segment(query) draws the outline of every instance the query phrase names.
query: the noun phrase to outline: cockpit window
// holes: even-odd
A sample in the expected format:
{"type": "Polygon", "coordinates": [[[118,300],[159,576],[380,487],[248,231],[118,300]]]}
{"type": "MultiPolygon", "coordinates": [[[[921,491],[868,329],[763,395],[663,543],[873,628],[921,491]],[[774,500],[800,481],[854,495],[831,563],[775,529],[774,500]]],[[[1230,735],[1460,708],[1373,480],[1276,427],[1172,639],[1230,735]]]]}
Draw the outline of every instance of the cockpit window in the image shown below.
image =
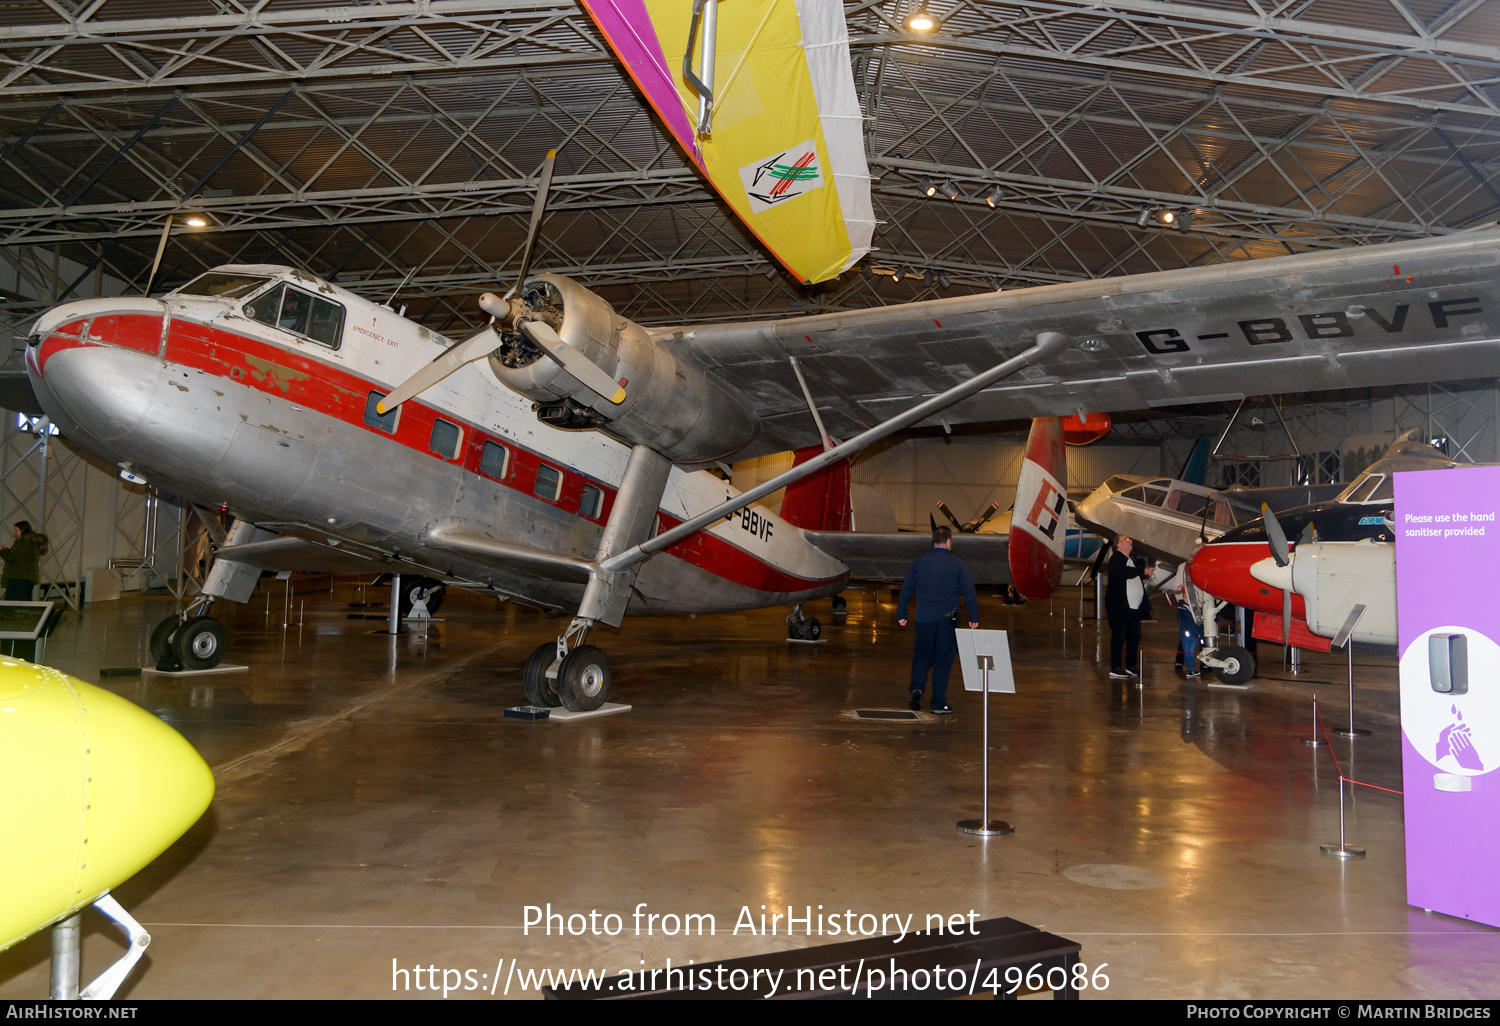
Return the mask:
{"type": "Polygon", "coordinates": [[[241,298],[251,293],[266,283],[269,279],[263,276],[218,272],[207,272],[177,290],[175,294],[227,298],[241,298]]]}
{"type": "Polygon", "coordinates": [[[1380,501],[1389,501],[1393,496],[1393,481],[1388,475],[1368,473],[1355,480],[1336,500],[1343,503],[1366,503],[1380,501]]]}
{"type": "Polygon", "coordinates": [[[284,285],[259,297],[244,307],[244,312],[257,321],[295,333],[331,348],[339,347],[344,309],[341,305],[303,291],[291,285],[284,285]]]}

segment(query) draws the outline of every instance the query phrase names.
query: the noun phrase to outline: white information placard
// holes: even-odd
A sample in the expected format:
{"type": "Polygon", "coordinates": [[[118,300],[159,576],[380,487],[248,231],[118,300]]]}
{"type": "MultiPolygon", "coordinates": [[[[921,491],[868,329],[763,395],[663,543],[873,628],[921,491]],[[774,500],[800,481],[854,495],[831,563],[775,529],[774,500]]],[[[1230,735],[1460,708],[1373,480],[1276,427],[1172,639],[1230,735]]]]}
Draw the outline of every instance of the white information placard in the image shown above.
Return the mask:
{"type": "Polygon", "coordinates": [[[960,629],[956,632],[958,644],[958,659],[961,665],[965,691],[984,692],[984,672],[980,665],[980,656],[989,656],[993,661],[988,673],[989,689],[990,693],[1016,693],[1008,645],[1008,632],[999,630],[960,629]]]}

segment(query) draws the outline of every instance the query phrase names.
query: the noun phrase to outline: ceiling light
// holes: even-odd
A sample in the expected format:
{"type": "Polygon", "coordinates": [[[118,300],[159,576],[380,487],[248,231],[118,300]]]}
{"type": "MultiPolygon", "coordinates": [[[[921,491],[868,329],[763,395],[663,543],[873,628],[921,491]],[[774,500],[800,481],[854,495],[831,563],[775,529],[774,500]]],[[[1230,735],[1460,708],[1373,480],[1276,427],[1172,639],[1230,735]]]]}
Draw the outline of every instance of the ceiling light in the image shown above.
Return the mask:
{"type": "Polygon", "coordinates": [[[764,277],[768,279],[773,279],[776,275],[777,272],[775,264],[768,266],[764,272],[764,277]]]}
{"type": "Polygon", "coordinates": [[[892,276],[894,281],[898,282],[909,272],[905,264],[898,264],[895,269],[892,276]]]}
{"type": "Polygon", "coordinates": [[[200,214],[191,214],[186,217],[185,222],[188,226],[197,228],[206,227],[209,223],[206,217],[200,214]]]}
{"type": "Polygon", "coordinates": [[[960,194],[960,191],[956,184],[950,179],[945,179],[942,185],[942,193],[948,200],[956,200],[960,194]]]}
{"type": "Polygon", "coordinates": [[[1193,211],[1189,209],[1185,209],[1180,212],[1177,222],[1177,227],[1181,230],[1188,230],[1192,228],[1193,224],[1193,211]]]}
{"type": "Polygon", "coordinates": [[[927,176],[923,176],[920,180],[920,187],[922,192],[925,196],[930,198],[934,196],[936,192],[936,187],[927,176]]]}
{"type": "Polygon", "coordinates": [[[1140,210],[1136,219],[1136,224],[1141,227],[1146,226],[1151,218],[1153,212],[1151,207],[1147,205],[1143,205],[1140,210]]]}
{"type": "Polygon", "coordinates": [[[985,196],[985,202],[992,209],[997,207],[1002,196],[1002,191],[998,186],[991,189],[989,193],[985,196]]]}
{"type": "Polygon", "coordinates": [[[997,276],[991,278],[990,283],[993,291],[998,292],[1003,291],[1003,283],[1001,278],[997,276]]]}
{"type": "Polygon", "coordinates": [[[944,271],[937,274],[937,279],[938,283],[941,287],[946,288],[950,286],[950,280],[944,271]]]}
{"type": "Polygon", "coordinates": [[[1159,221],[1165,225],[1173,225],[1177,218],[1176,212],[1170,209],[1163,209],[1158,216],[1159,221]]]}
{"type": "Polygon", "coordinates": [[[923,33],[935,31],[941,24],[940,20],[923,6],[906,18],[905,25],[909,31],[923,33]]]}

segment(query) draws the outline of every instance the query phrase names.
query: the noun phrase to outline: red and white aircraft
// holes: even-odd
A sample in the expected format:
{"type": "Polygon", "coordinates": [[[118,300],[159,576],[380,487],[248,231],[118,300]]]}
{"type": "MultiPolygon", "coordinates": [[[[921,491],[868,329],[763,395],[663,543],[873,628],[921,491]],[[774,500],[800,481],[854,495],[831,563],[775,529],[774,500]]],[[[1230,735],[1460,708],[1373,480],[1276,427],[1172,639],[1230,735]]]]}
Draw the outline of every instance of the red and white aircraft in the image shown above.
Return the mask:
{"type": "MultiPolygon", "coordinates": [[[[850,571],[829,538],[846,511],[840,486],[807,481],[871,442],[922,421],[958,423],[1158,406],[1236,396],[1500,374],[1492,311],[1500,308],[1500,232],[1478,232],[1375,248],[1351,249],[764,322],[646,329],[618,315],[604,299],[567,277],[521,273],[510,295],[479,300],[492,322],[458,345],[378,304],[287,266],[220,266],[163,298],[101,298],[64,305],[40,317],[27,341],[26,366],[37,401],[64,435],[100,458],[237,521],[189,618],[160,625],[153,647],[199,667],[217,662],[226,639],[205,606],[216,599],[245,600],[262,568],[387,571],[455,584],[577,615],[561,637],[535,651],[523,679],[531,701],[588,709],[609,694],[609,661],[588,641],[599,625],[618,626],[626,613],[682,614],[793,604],[792,631],[810,630],[799,605],[840,591],[850,571]],[[740,494],[707,469],[719,461],[822,446],[789,472],[740,494]],[[812,513],[796,524],[754,505],[762,496],[801,480],[812,513]]],[[[1051,551],[1019,527],[1043,581],[1054,577],[1051,551]]]]}

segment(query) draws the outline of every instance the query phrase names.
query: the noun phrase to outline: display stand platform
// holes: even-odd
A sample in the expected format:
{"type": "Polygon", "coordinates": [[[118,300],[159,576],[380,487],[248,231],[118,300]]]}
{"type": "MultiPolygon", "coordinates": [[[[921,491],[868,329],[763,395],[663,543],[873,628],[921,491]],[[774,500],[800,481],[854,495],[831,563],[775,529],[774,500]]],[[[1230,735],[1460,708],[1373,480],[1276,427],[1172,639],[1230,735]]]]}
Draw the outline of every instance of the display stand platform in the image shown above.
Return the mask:
{"type": "Polygon", "coordinates": [[[827,639],[821,638],[814,640],[792,638],[788,638],[787,641],[794,644],[805,644],[810,645],[823,644],[827,642],[827,639]]]}
{"type": "Polygon", "coordinates": [[[141,667],[141,674],[177,678],[198,677],[249,671],[249,665],[229,664],[222,664],[216,667],[200,670],[163,671],[152,667],[141,667]]]}
{"type": "Polygon", "coordinates": [[[629,712],[634,707],[627,704],[607,702],[596,710],[573,712],[560,707],[548,708],[527,705],[505,708],[504,717],[528,720],[550,720],[564,722],[572,722],[629,712]]]}

